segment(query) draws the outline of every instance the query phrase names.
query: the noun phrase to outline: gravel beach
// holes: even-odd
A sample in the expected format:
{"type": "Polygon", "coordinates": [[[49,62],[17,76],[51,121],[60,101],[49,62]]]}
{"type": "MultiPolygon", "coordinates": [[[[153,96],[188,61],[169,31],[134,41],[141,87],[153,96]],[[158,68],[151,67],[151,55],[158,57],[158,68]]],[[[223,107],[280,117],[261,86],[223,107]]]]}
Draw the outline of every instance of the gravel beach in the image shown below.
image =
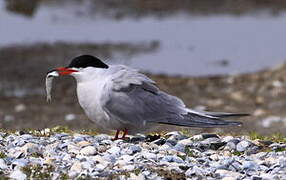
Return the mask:
{"type": "Polygon", "coordinates": [[[226,180],[243,179],[254,179],[258,180],[263,179],[282,179],[286,177],[286,139],[267,140],[255,139],[255,137],[241,136],[237,137],[231,136],[220,136],[216,134],[202,134],[191,136],[175,131],[159,135],[141,135],[131,136],[127,139],[113,141],[111,136],[103,134],[92,135],[81,133],[56,133],[51,129],[45,129],[41,131],[8,133],[4,132],[0,132],[0,166],[1,178],[24,179],[30,178],[37,179],[222,179],[226,180]]]}

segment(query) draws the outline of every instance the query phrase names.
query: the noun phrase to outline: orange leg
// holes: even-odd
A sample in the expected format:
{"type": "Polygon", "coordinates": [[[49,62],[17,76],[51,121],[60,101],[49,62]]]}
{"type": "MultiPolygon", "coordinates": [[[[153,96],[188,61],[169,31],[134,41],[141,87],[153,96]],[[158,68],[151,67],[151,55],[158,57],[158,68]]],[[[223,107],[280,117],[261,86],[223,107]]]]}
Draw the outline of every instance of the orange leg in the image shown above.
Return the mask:
{"type": "Polygon", "coordinates": [[[124,129],[124,132],[122,138],[123,140],[128,133],[128,129],[124,129]]]}
{"type": "Polygon", "coordinates": [[[124,129],[123,134],[121,138],[119,138],[119,134],[121,130],[117,130],[115,136],[112,140],[124,139],[127,134],[128,134],[128,130],[126,129],[124,129]]]}
{"type": "Polygon", "coordinates": [[[115,140],[119,139],[118,136],[120,132],[120,130],[117,130],[114,138],[112,139],[115,140]]]}

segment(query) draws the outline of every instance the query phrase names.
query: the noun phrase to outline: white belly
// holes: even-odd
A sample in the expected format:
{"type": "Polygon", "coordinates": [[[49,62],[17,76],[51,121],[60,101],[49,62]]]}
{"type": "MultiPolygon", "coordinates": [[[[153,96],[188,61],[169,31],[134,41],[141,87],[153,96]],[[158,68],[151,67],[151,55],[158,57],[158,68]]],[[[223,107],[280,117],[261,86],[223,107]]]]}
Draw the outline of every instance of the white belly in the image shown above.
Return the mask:
{"type": "Polygon", "coordinates": [[[120,123],[122,122],[115,120],[117,119],[111,119],[109,115],[105,112],[103,108],[102,95],[104,85],[103,83],[85,82],[83,83],[78,83],[77,86],[77,94],[80,106],[82,107],[89,119],[95,123],[95,126],[103,131],[108,130],[114,130],[121,129],[122,124],[120,123]]]}

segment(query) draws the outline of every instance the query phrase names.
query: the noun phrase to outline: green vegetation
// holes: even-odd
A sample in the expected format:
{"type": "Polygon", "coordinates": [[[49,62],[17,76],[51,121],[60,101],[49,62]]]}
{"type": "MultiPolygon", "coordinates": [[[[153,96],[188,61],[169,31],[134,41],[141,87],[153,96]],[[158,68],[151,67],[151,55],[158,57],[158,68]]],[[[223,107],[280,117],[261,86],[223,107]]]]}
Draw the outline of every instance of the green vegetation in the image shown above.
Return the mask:
{"type": "Polygon", "coordinates": [[[244,154],[243,152],[235,151],[234,150],[233,155],[238,156],[240,156],[244,154]]]}
{"type": "Polygon", "coordinates": [[[69,174],[64,173],[60,175],[59,179],[62,180],[66,180],[70,179],[68,175],[69,174]]]}
{"type": "Polygon", "coordinates": [[[286,143],[286,137],[281,133],[276,133],[272,135],[268,136],[264,136],[259,134],[260,133],[254,132],[250,132],[249,134],[249,138],[252,140],[257,140],[255,139],[262,140],[266,140],[275,142],[280,143],[286,143]]]}
{"type": "Polygon", "coordinates": [[[28,178],[35,179],[50,179],[51,177],[52,172],[54,172],[54,167],[50,165],[47,165],[43,167],[39,165],[27,165],[29,166],[22,167],[22,169],[21,170],[26,174],[28,178]]]}
{"type": "Polygon", "coordinates": [[[6,158],[7,156],[4,152],[0,152],[0,158],[6,158]]]}
{"type": "Polygon", "coordinates": [[[1,175],[0,176],[0,180],[9,180],[10,178],[3,175],[2,174],[0,171],[1,175]]]}

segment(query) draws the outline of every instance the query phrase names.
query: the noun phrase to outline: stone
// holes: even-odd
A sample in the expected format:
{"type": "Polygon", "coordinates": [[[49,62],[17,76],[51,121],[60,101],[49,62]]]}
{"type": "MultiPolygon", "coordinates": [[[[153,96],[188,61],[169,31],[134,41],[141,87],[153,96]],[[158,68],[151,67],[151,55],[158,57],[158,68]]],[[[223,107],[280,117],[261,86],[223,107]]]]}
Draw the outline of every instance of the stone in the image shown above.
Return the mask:
{"type": "Polygon", "coordinates": [[[240,173],[227,170],[223,169],[219,169],[215,171],[215,175],[216,174],[220,175],[218,176],[222,178],[227,177],[232,177],[237,179],[238,178],[243,175],[240,174],[240,173]]]}
{"type": "Polygon", "coordinates": [[[233,177],[226,177],[222,178],[222,180],[237,180],[237,178],[233,177]]]}
{"type": "Polygon", "coordinates": [[[39,153],[40,152],[39,145],[37,144],[31,143],[27,143],[21,148],[26,154],[29,153],[39,153]]]}
{"type": "Polygon", "coordinates": [[[87,141],[81,141],[77,143],[78,146],[83,147],[91,145],[91,143],[87,141]]]}
{"type": "Polygon", "coordinates": [[[187,145],[191,145],[193,143],[191,139],[189,137],[188,139],[184,139],[177,142],[177,144],[181,144],[186,146],[187,145]]]}
{"type": "Polygon", "coordinates": [[[134,165],[126,165],[122,167],[123,170],[128,171],[132,171],[136,168],[135,167],[134,165]]]}
{"type": "Polygon", "coordinates": [[[93,146],[87,146],[83,148],[80,150],[80,153],[83,155],[89,156],[97,154],[95,153],[97,152],[95,147],[93,146]]]}
{"type": "Polygon", "coordinates": [[[143,156],[147,159],[150,160],[148,159],[156,160],[157,159],[157,155],[153,153],[147,152],[142,154],[144,155],[143,156]]]}
{"type": "Polygon", "coordinates": [[[216,134],[202,134],[202,138],[204,139],[213,138],[218,138],[219,140],[219,136],[216,134]]]}
{"type": "Polygon", "coordinates": [[[165,137],[169,140],[171,140],[176,141],[181,140],[186,138],[186,136],[184,136],[181,132],[175,131],[171,132],[170,132],[165,135],[165,137]]]}
{"type": "Polygon", "coordinates": [[[11,179],[20,180],[25,180],[27,177],[27,175],[22,172],[22,171],[18,169],[14,171],[10,174],[9,178],[10,177],[11,179]]]}
{"type": "Polygon", "coordinates": [[[3,169],[1,170],[8,168],[8,167],[3,159],[0,159],[0,169],[3,169]]]}
{"type": "Polygon", "coordinates": [[[235,138],[230,140],[229,140],[226,145],[228,147],[233,150],[236,150],[236,145],[241,141],[239,139],[235,138]]]}
{"type": "Polygon", "coordinates": [[[243,169],[252,170],[256,170],[257,168],[257,164],[255,162],[251,161],[245,161],[242,163],[242,167],[243,169]]]}
{"type": "Polygon", "coordinates": [[[189,177],[197,176],[201,177],[205,177],[206,175],[205,171],[201,168],[197,167],[199,166],[195,166],[193,167],[188,169],[185,173],[186,176],[189,177]]]}
{"type": "Polygon", "coordinates": [[[116,156],[119,156],[120,154],[121,149],[119,148],[120,147],[115,146],[111,147],[111,148],[107,150],[107,152],[116,156]]]}
{"type": "Polygon", "coordinates": [[[161,145],[165,144],[166,140],[162,138],[158,139],[151,142],[157,145],[161,145]]]}
{"type": "Polygon", "coordinates": [[[65,121],[72,121],[76,119],[76,115],[74,114],[66,114],[65,117],[65,121]]]}
{"type": "Polygon", "coordinates": [[[142,150],[140,146],[137,145],[133,145],[129,147],[126,153],[130,155],[140,152],[142,151],[140,150],[142,150]]]}
{"type": "Polygon", "coordinates": [[[236,150],[239,152],[243,152],[247,150],[247,148],[248,148],[253,144],[251,142],[244,140],[240,142],[236,145],[236,150]]]}
{"type": "Polygon", "coordinates": [[[16,113],[17,112],[18,113],[26,110],[26,105],[22,104],[17,104],[19,105],[16,105],[14,109],[16,113]]]}
{"type": "Polygon", "coordinates": [[[173,162],[180,163],[184,163],[184,162],[180,157],[168,155],[166,156],[164,156],[161,161],[162,162],[173,162]]]}
{"type": "Polygon", "coordinates": [[[76,173],[77,174],[79,174],[82,170],[82,165],[80,161],[75,161],[77,162],[74,162],[70,169],[70,171],[72,171],[76,173]]]}

